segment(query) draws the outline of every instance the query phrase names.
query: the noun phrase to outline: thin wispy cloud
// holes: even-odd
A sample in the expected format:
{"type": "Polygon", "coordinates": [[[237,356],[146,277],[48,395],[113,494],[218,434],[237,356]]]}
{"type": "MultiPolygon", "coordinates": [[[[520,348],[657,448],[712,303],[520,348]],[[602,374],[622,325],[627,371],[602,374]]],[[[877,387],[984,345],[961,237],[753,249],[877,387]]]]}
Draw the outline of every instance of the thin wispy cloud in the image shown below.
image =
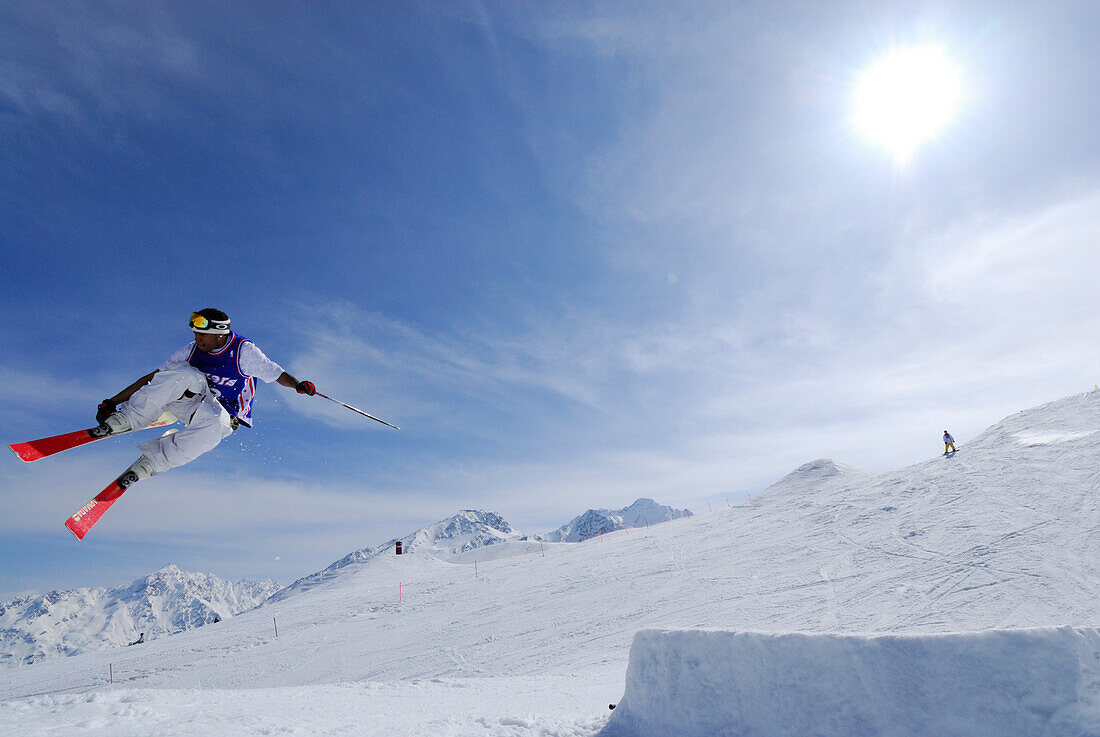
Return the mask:
{"type": "Polygon", "coordinates": [[[169,85],[177,81],[195,81],[202,76],[201,51],[179,28],[175,13],[165,4],[132,4],[122,14],[96,3],[74,3],[65,5],[10,6],[5,14],[6,25],[25,49],[37,49],[36,63],[49,58],[48,66],[35,67],[9,58],[0,92],[27,117],[60,117],[85,128],[126,115],[164,117],[174,105],[169,85]]]}

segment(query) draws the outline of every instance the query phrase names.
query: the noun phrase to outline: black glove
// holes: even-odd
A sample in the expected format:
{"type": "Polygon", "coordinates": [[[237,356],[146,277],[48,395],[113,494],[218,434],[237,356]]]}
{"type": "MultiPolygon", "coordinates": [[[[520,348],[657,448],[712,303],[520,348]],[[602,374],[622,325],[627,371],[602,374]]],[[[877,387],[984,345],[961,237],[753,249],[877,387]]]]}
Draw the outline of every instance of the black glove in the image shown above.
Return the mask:
{"type": "Polygon", "coordinates": [[[296,384],[295,388],[298,393],[312,396],[316,394],[316,387],[311,381],[300,381],[296,384]]]}
{"type": "Polygon", "coordinates": [[[117,403],[110,399],[105,399],[97,406],[96,420],[98,424],[103,424],[107,418],[117,410],[117,403]]]}

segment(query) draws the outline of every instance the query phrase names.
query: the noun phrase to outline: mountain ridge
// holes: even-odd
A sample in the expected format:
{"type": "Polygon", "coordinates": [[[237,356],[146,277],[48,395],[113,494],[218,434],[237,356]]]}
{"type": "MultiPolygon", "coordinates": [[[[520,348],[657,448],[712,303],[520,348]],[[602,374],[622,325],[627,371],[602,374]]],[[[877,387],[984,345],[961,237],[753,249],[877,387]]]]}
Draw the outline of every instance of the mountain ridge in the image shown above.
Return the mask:
{"type": "Polygon", "coordinates": [[[554,531],[538,537],[538,539],[549,542],[582,542],[604,533],[622,529],[644,527],[654,524],[692,516],[690,510],[685,509],[679,510],[672,507],[657,504],[653,499],[640,498],[631,505],[620,510],[590,509],[554,531]]]}
{"type": "Polygon", "coordinates": [[[229,618],[258,605],[281,588],[273,580],[259,581],[244,579],[235,582],[225,581],[212,574],[187,572],[172,563],[132,582],[109,588],[83,588],[17,596],[0,604],[0,665],[32,664],[49,658],[126,645],[144,635],[145,642],[229,618]]]}

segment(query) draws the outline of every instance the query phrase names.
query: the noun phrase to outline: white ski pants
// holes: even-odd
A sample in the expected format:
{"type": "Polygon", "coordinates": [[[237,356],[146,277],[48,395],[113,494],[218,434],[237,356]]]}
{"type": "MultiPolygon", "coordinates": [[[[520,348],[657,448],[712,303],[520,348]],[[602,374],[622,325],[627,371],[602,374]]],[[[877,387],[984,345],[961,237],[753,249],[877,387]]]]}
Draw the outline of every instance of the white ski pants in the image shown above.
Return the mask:
{"type": "Polygon", "coordinates": [[[230,415],[209,390],[206,375],[187,363],[176,363],[157,371],[150,382],[133,394],[129,400],[118,407],[133,429],[139,430],[153,422],[165,411],[171,412],[185,427],[176,433],[155,438],[137,446],[152,462],[158,474],[189,462],[212,449],[233,432],[230,415]]]}

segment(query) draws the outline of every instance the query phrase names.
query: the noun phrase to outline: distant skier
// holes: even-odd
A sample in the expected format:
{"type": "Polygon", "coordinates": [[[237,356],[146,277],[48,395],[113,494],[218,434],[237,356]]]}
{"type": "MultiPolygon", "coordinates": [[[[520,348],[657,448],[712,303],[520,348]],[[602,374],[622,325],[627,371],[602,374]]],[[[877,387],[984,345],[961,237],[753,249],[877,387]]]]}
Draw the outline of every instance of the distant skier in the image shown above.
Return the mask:
{"type": "Polygon", "coordinates": [[[316,389],[311,381],[299,381],[270,359],[249,340],[232,331],[228,314],[209,307],[192,314],[188,322],[196,339],[172,354],[162,367],[140,378],[124,390],[100,403],[95,419],[101,424],[91,432],[103,437],[141,429],[156,421],[163,412],[168,411],[185,426],[179,432],[152,439],[138,446],[144,453],[123,475],[130,484],[187,463],[215,447],[240,426],[251,427],[251,411],[258,378],[267,383],[277,382],[302,394],[315,395],[316,389]]]}
{"type": "Polygon", "coordinates": [[[956,452],[956,449],[954,443],[955,442],[951,434],[946,430],[944,430],[943,441],[945,444],[945,449],[944,456],[956,452]]]}
{"type": "Polygon", "coordinates": [[[128,644],[128,646],[133,646],[139,644],[143,644],[144,642],[144,633],[142,632],[137,640],[128,644]]]}

